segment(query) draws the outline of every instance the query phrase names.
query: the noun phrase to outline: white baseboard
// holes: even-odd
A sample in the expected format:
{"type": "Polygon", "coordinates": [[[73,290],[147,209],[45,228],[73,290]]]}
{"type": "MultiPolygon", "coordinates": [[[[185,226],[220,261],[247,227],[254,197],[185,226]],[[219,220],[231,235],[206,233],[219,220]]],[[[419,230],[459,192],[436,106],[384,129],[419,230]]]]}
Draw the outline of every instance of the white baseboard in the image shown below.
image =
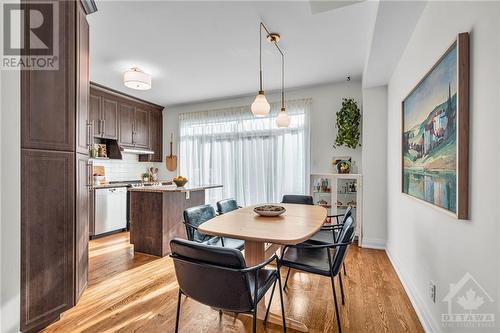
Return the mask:
{"type": "Polygon", "coordinates": [[[396,272],[409,298],[422,325],[425,332],[430,333],[438,333],[442,332],[441,326],[436,323],[422,298],[419,295],[413,283],[410,279],[406,277],[402,270],[401,270],[399,262],[395,256],[391,255],[390,251],[386,248],[386,252],[390,261],[396,272]]]}
{"type": "Polygon", "coordinates": [[[364,248],[374,249],[385,250],[386,246],[385,244],[385,240],[379,239],[369,239],[363,238],[362,242],[361,242],[360,246],[364,248]]]}

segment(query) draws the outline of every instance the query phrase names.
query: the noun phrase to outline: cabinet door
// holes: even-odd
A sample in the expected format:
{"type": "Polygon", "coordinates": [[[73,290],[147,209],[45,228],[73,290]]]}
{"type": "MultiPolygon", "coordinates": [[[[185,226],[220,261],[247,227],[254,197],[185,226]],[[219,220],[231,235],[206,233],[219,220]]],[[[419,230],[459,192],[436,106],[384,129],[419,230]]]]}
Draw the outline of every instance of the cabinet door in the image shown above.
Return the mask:
{"type": "Polygon", "coordinates": [[[102,123],[102,129],[103,137],[109,139],[118,139],[118,103],[116,100],[112,100],[102,96],[102,117],[101,115],[102,123]]]}
{"type": "MultiPolygon", "coordinates": [[[[58,19],[59,33],[59,47],[58,62],[59,70],[21,70],[21,148],[44,149],[66,151],[75,151],[75,108],[76,104],[75,95],[75,64],[76,58],[75,54],[76,36],[73,15],[68,15],[74,8],[75,3],[71,1],[59,1],[59,15],[58,19]]],[[[30,2],[26,1],[22,3],[28,13],[31,7],[30,2]]]]}
{"type": "Polygon", "coordinates": [[[21,331],[37,331],[58,318],[60,314],[73,306],[74,302],[74,277],[75,207],[75,154],[71,152],[62,152],[41,150],[21,149],[21,172],[22,176],[21,203],[21,331]]]}
{"type": "Polygon", "coordinates": [[[163,156],[162,147],[163,147],[162,142],[163,138],[162,129],[163,128],[162,121],[162,112],[156,109],[152,109],[154,110],[150,110],[150,129],[149,133],[150,139],[150,149],[154,151],[153,155],[139,155],[139,161],[144,162],[162,162],[162,154],[163,156]]]}
{"type": "Polygon", "coordinates": [[[135,115],[134,139],[134,144],[139,147],[149,148],[149,112],[140,108],[136,108],[135,115]]]}
{"type": "Polygon", "coordinates": [[[76,99],[77,103],[76,108],[77,115],[76,132],[76,151],[83,154],[88,154],[91,134],[89,132],[90,128],[89,123],[89,91],[90,87],[89,76],[89,26],[87,22],[85,13],[78,5],[77,17],[76,21],[77,27],[77,44],[76,48],[77,64],[77,78],[76,82],[77,86],[77,92],[76,99]]]}
{"type": "Polygon", "coordinates": [[[89,239],[89,220],[91,181],[91,167],[87,155],[76,154],[76,212],[75,235],[75,304],[76,304],[87,285],[88,277],[88,253],[89,249],[88,245],[89,239]]]}
{"type": "Polygon", "coordinates": [[[90,94],[89,103],[89,120],[91,124],[92,127],[93,137],[100,137],[101,135],[101,122],[100,124],[101,116],[101,96],[94,94],[90,94]]]}
{"type": "Polygon", "coordinates": [[[132,105],[121,102],[119,104],[119,138],[118,140],[120,145],[127,146],[134,146],[134,137],[133,132],[135,117],[135,109],[132,105]]]}

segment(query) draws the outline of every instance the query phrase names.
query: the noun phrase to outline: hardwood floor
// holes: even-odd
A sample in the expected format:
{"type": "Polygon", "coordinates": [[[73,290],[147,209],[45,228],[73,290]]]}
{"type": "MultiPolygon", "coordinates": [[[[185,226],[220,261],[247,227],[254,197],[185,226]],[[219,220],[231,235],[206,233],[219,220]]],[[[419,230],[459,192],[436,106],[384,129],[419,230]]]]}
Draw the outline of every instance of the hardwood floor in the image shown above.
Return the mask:
{"type": "MultiPolygon", "coordinates": [[[[65,313],[60,320],[47,328],[44,332],[173,332],[175,324],[177,285],[172,261],[169,257],[159,258],[134,252],[127,232],[90,241],[89,285],[77,306],[65,313]]],[[[340,307],[344,332],[424,332],[415,312],[397,276],[384,251],[365,249],[351,245],[346,262],[347,274],[344,280],[346,295],[346,304],[340,307]]],[[[288,284],[289,288],[284,294],[285,310],[288,316],[306,323],[311,332],[337,332],[330,279],[292,270],[288,284]]],[[[251,332],[251,322],[249,318],[224,314],[220,320],[218,312],[193,300],[183,298],[180,323],[180,332],[251,332]]],[[[280,327],[271,325],[266,328],[258,322],[258,332],[281,332],[280,327]]],[[[275,296],[272,306],[279,314],[279,298],[275,296]]]]}

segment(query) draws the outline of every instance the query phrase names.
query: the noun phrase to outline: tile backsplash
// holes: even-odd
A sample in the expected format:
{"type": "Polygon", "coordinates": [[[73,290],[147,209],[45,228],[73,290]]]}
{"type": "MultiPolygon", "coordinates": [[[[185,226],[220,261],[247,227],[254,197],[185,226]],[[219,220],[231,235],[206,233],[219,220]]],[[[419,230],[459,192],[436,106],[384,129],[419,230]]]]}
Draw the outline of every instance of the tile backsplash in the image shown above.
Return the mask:
{"type": "Polygon", "coordinates": [[[105,169],[105,173],[106,181],[116,181],[137,180],[141,179],[141,176],[143,173],[148,171],[149,167],[154,166],[160,168],[162,164],[161,163],[141,162],[138,161],[138,155],[134,154],[126,153],[122,153],[123,160],[109,159],[111,160],[93,160],[94,166],[103,166],[105,169]]]}

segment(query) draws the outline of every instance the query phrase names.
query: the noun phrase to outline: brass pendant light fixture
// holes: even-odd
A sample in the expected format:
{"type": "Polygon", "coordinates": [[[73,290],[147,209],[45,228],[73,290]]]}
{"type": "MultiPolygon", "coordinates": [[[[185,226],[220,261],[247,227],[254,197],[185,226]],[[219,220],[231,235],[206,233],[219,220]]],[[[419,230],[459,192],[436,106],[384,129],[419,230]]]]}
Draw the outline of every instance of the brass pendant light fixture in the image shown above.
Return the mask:
{"type": "Polygon", "coordinates": [[[282,59],[281,74],[281,109],[276,119],[276,123],[278,127],[288,127],[290,123],[290,118],[285,108],[284,95],[284,54],[278,44],[280,39],[280,35],[276,33],[270,33],[266,26],[261,21],[259,28],[259,85],[259,92],[251,106],[251,110],[254,115],[258,117],[266,116],[270,110],[270,105],[267,100],[264,93],[263,86],[262,61],[262,30],[264,29],[267,34],[267,40],[276,47],[280,54],[282,59]]]}

